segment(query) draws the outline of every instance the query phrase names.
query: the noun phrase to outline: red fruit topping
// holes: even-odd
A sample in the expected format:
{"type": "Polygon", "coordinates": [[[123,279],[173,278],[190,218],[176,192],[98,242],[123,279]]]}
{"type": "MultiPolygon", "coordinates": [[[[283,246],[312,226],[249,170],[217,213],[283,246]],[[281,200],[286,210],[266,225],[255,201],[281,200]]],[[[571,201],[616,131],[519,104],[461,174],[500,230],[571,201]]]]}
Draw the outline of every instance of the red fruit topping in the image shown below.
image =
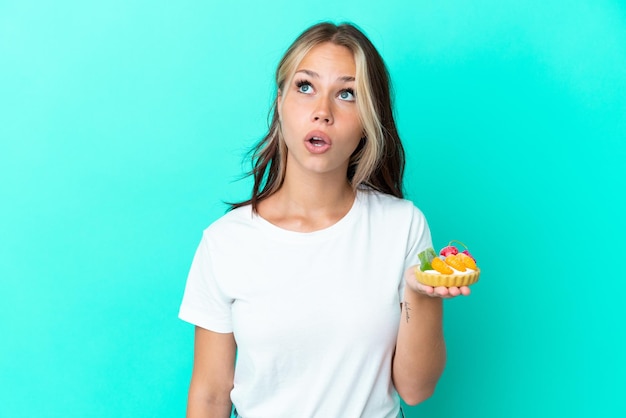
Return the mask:
{"type": "Polygon", "coordinates": [[[446,257],[450,255],[454,255],[458,254],[458,250],[455,246],[449,245],[441,249],[440,254],[442,256],[446,257]]]}

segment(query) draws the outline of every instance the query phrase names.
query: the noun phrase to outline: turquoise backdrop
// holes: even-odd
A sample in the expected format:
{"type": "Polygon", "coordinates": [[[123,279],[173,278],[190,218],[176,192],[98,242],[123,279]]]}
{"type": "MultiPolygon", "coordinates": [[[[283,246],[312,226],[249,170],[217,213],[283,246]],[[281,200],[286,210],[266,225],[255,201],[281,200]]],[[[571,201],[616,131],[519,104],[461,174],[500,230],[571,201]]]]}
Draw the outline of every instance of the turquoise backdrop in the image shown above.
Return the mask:
{"type": "Polygon", "coordinates": [[[408,152],[407,195],[427,214],[437,247],[454,238],[467,242],[480,261],[484,272],[471,297],[445,302],[449,362],[433,398],[408,410],[407,417],[626,417],[626,367],[624,322],[626,151],[626,3],[619,0],[559,0],[319,1],[315,3],[189,0],[175,2],[154,0],[69,1],[0,0],[0,417],[183,417],[192,360],[193,327],[176,319],[190,261],[203,229],[227,209],[222,202],[246,197],[250,183],[238,178],[249,167],[241,161],[246,151],[264,132],[273,91],[272,75],[280,55],[303,28],[321,20],[354,21],[365,30],[386,59],[395,85],[398,123],[408,152]]]}

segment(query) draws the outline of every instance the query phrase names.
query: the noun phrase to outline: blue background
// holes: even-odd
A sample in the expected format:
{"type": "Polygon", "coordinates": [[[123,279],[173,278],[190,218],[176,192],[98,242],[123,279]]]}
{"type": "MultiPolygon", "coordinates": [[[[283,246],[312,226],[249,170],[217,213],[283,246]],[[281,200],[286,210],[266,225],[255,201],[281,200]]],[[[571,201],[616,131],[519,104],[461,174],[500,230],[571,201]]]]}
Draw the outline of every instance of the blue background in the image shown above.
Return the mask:
{"type": "Polygon", "coordinates": [[[223,201],[246,198],[251,183],[238,180],[249,165],[242,163],[245,152],[266,131],[274,68],[287,46],[306,27],[323,19],[355,21],[370,36],[387,62],[395,85],[398,124],[408,152],[407,195],[427,214],[437,247],[454,238],[468,243],[484,272],[471,297],[446,302],[446,333],[450,359],[434,397],[407,412],[409,417],[619,417],[626,415],[624,272],[626,115],[626,6],[623,1],[544,0],[320,1],[316,3],[116,0],[102,1],[0,0],[0,336],[0,415],[4,417],[183,417],[192,358],[193,327],[176,318],[190,262],[203,228],[226,211],[223,201]]]}

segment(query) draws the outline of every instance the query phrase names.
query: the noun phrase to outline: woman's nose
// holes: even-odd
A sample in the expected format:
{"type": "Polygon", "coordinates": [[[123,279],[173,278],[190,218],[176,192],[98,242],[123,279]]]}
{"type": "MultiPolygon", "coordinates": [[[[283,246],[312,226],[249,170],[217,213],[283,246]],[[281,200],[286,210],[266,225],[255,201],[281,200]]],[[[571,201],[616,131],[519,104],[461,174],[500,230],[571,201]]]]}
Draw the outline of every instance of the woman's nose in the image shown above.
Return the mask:
{"type": "Polygon", "coordinates": [[[316,104],[315,108],[312,115],[312,120],[315,122],[322,122],[328,124],[332,124],[333,122],[332,107],[329,99],[324,97],[320,97],[316,104]]]}

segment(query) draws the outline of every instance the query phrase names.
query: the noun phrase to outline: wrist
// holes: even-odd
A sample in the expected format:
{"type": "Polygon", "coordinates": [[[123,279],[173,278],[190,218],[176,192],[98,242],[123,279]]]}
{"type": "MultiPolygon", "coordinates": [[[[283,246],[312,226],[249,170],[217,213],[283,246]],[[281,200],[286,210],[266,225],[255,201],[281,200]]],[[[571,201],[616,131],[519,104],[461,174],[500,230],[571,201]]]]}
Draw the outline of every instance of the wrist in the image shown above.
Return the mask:
{"type": "Polygon", "coordinates": [[[429,295],[407,287],[405,290],[404,299],[402,306],[402,314],[404,318],[403,322],[416,324],[433,323],[441,324],[443,315],[443,300],[439,297],[429,295]],[[419,318],[419,321],[410,321],[411,318],[419,318]]]}

